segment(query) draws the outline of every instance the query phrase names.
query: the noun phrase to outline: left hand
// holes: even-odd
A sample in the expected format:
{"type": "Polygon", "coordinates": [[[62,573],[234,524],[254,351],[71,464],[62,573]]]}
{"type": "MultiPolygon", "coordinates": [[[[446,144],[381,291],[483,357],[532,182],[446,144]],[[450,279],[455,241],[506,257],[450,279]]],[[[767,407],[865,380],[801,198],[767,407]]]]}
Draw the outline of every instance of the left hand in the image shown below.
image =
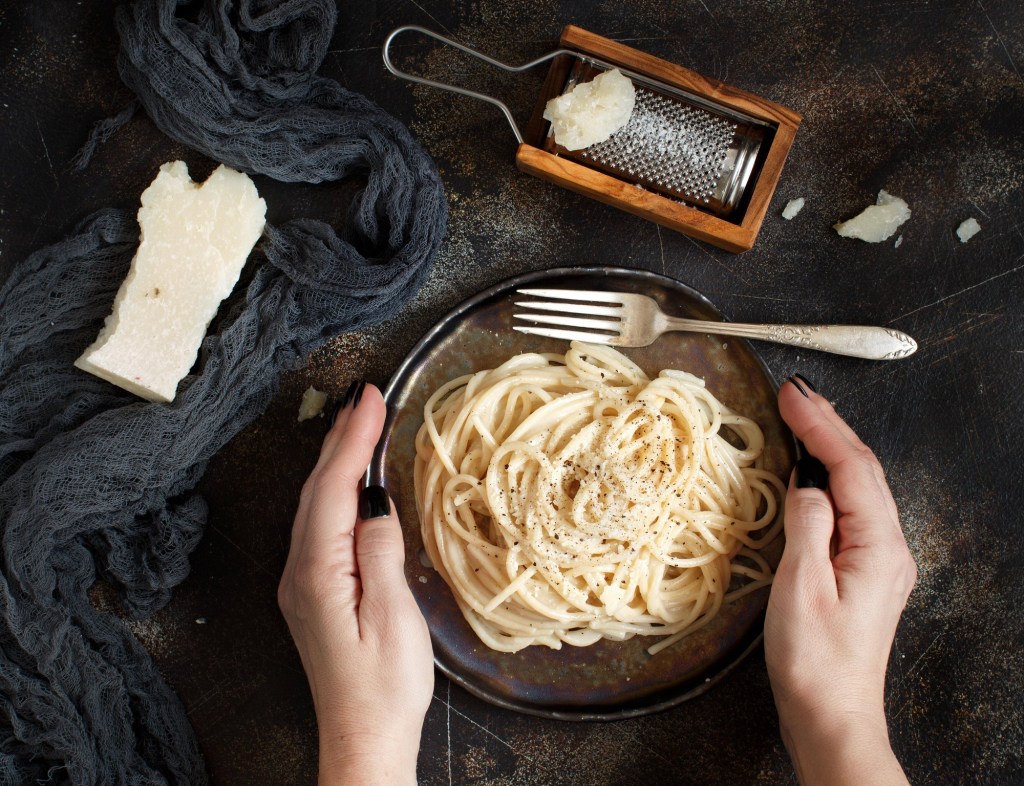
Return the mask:
{"type": "Polygon", "coordinates": [[[377,486],[359,493],[359,484],[380,435],[385,417],[384,401],[376,387],[367,386],[339,411],[323,445],[319,460],[303,488],[292,532],[290,551],[278,591],[279,603],[299,652],[310,685],[319,728],[320,784],[415,784],[417,755],[422,725],[433,691],[433,663],[428,628],[406,582],[403,567],[405,553],[400,525],[385,491],[377,486]]]}

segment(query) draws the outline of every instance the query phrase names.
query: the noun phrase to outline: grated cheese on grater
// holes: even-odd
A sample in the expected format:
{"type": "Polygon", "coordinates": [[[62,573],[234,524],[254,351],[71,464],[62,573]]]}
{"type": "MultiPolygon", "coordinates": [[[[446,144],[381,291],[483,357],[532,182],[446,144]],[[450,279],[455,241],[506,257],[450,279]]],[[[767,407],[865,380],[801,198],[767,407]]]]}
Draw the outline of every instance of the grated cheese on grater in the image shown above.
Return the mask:
{"type": "Polygon", "coordinates": [[[576,85],[572,90],[547,102],[542,116],[551,122],[556,143],[570,150],[583,149],[607,140],[627,123],[633,111],[635,102],[635,89],[631,81],[616,68],[596,76],[592,81],[576,85]]]}

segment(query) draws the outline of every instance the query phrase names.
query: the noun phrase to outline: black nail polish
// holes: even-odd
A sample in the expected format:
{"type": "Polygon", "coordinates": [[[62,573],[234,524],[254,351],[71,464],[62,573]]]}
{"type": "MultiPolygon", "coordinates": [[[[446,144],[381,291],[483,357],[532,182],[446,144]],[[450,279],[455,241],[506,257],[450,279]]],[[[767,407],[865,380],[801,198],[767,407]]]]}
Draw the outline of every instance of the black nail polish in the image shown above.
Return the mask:
{"type": "Polygon", "coordinates": [[[357,407],[360,401],[366,385],[366,381],[360,381],[358,387],[354,393],[353,402],[353,408],[357,407]]]}
{"type": "Polygon", "coordinates": [[[788,377],[787,381],[794,385],[805,398],[809,398],[809,395],[806,390],[803,386],[798,379],[796,375],[788,377]]]}
{"type": "Polygon", "coordinates": [[[353,395],[359,383],[358,381],[353,381],[348,388],[339,401],[334,405],[330,419],[330,426],[333,427],[340,412],[347,406],[353,395]]]}
{"type": "Polygon", "coordinates": [[[359,516],[363,520],[385,517],[390,514],[390,502],[387,492],[382,486],[372,485],[362,488],[359,497],[359,516]]]}
{"type": "Polygon", "coordinates": [[[794,377],[799,380],[808,388],[812,391],[818,393],[817,388],[804,376],[798,372],[792,375],[794,377]]]}
{"type": "Polygon", "coordinates": [[[353,380],[350,384],[340,403],[340,407],[343,408],[350,402],[359,384],[360,384],[358,380],[353,380]]]}
{"type": "Polygon", "coordinates": [[[827,470],[820,460],[808,453],[802,442],[797,439],[796,443],[798,456],[796,466],[796,476],[795,481],[797,488],[814,488],[822,490],[827,489],[829,478],[827,470]]]}

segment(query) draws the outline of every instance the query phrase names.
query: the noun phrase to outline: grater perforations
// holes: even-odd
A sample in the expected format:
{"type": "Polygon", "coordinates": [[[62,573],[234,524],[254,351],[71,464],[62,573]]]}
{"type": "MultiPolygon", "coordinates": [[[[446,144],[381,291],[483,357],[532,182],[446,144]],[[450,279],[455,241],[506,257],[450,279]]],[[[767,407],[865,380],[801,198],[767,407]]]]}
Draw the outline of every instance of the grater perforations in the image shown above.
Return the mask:
{"type": "Polygon", "coordinates": [[[577,152],[579,157],[632,180],[699,202],[708,203],[713,196],[727,162],[730,146],[737,130],[737,124],[715,114],[683,103],[637,85],[635,107],[628,123],[606,141],[577,152]]]}

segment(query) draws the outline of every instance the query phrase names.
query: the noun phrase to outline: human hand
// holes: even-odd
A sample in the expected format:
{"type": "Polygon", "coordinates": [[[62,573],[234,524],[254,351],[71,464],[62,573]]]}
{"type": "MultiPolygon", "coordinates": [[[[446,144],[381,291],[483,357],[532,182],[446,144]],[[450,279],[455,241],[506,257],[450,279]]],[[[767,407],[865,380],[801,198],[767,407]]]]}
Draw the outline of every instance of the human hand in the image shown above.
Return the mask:
{"type": "Polygon", "coordinates": [[[780,413],[811,456],[818,458],[828,472],[828,491],[814,486],[814,468],[799,465],[787,496],[785,518],[786,546],[772,586],[765,625],[765,650],[767,666],[779,714],[782,735],[802,784],[906,784],[905,776],[890,747],[884,711],[885,672],[896,627],[916,578],[916,568],[900,527],[896,507],[877,459],[827,402],[800,376],[783,383],[779,395],[780,413]]]}
{"type": "Polygon", "coordinates": [[[369,463],[384,422],[385,405],[377,388],[361,384],[351,386],[322,447],[318,462],[303,487],[292,533],[290,550],[278,591],[279,604],[297,646],[310,685],[319,729],[319,784],[415,784],[417,756],[423,721],[433,690],[432,650],[426,623],[407,585],[403,571],[404,549],[401,528],[385,491],[377,485],[358,492],[360,480],[369,463]]]}

